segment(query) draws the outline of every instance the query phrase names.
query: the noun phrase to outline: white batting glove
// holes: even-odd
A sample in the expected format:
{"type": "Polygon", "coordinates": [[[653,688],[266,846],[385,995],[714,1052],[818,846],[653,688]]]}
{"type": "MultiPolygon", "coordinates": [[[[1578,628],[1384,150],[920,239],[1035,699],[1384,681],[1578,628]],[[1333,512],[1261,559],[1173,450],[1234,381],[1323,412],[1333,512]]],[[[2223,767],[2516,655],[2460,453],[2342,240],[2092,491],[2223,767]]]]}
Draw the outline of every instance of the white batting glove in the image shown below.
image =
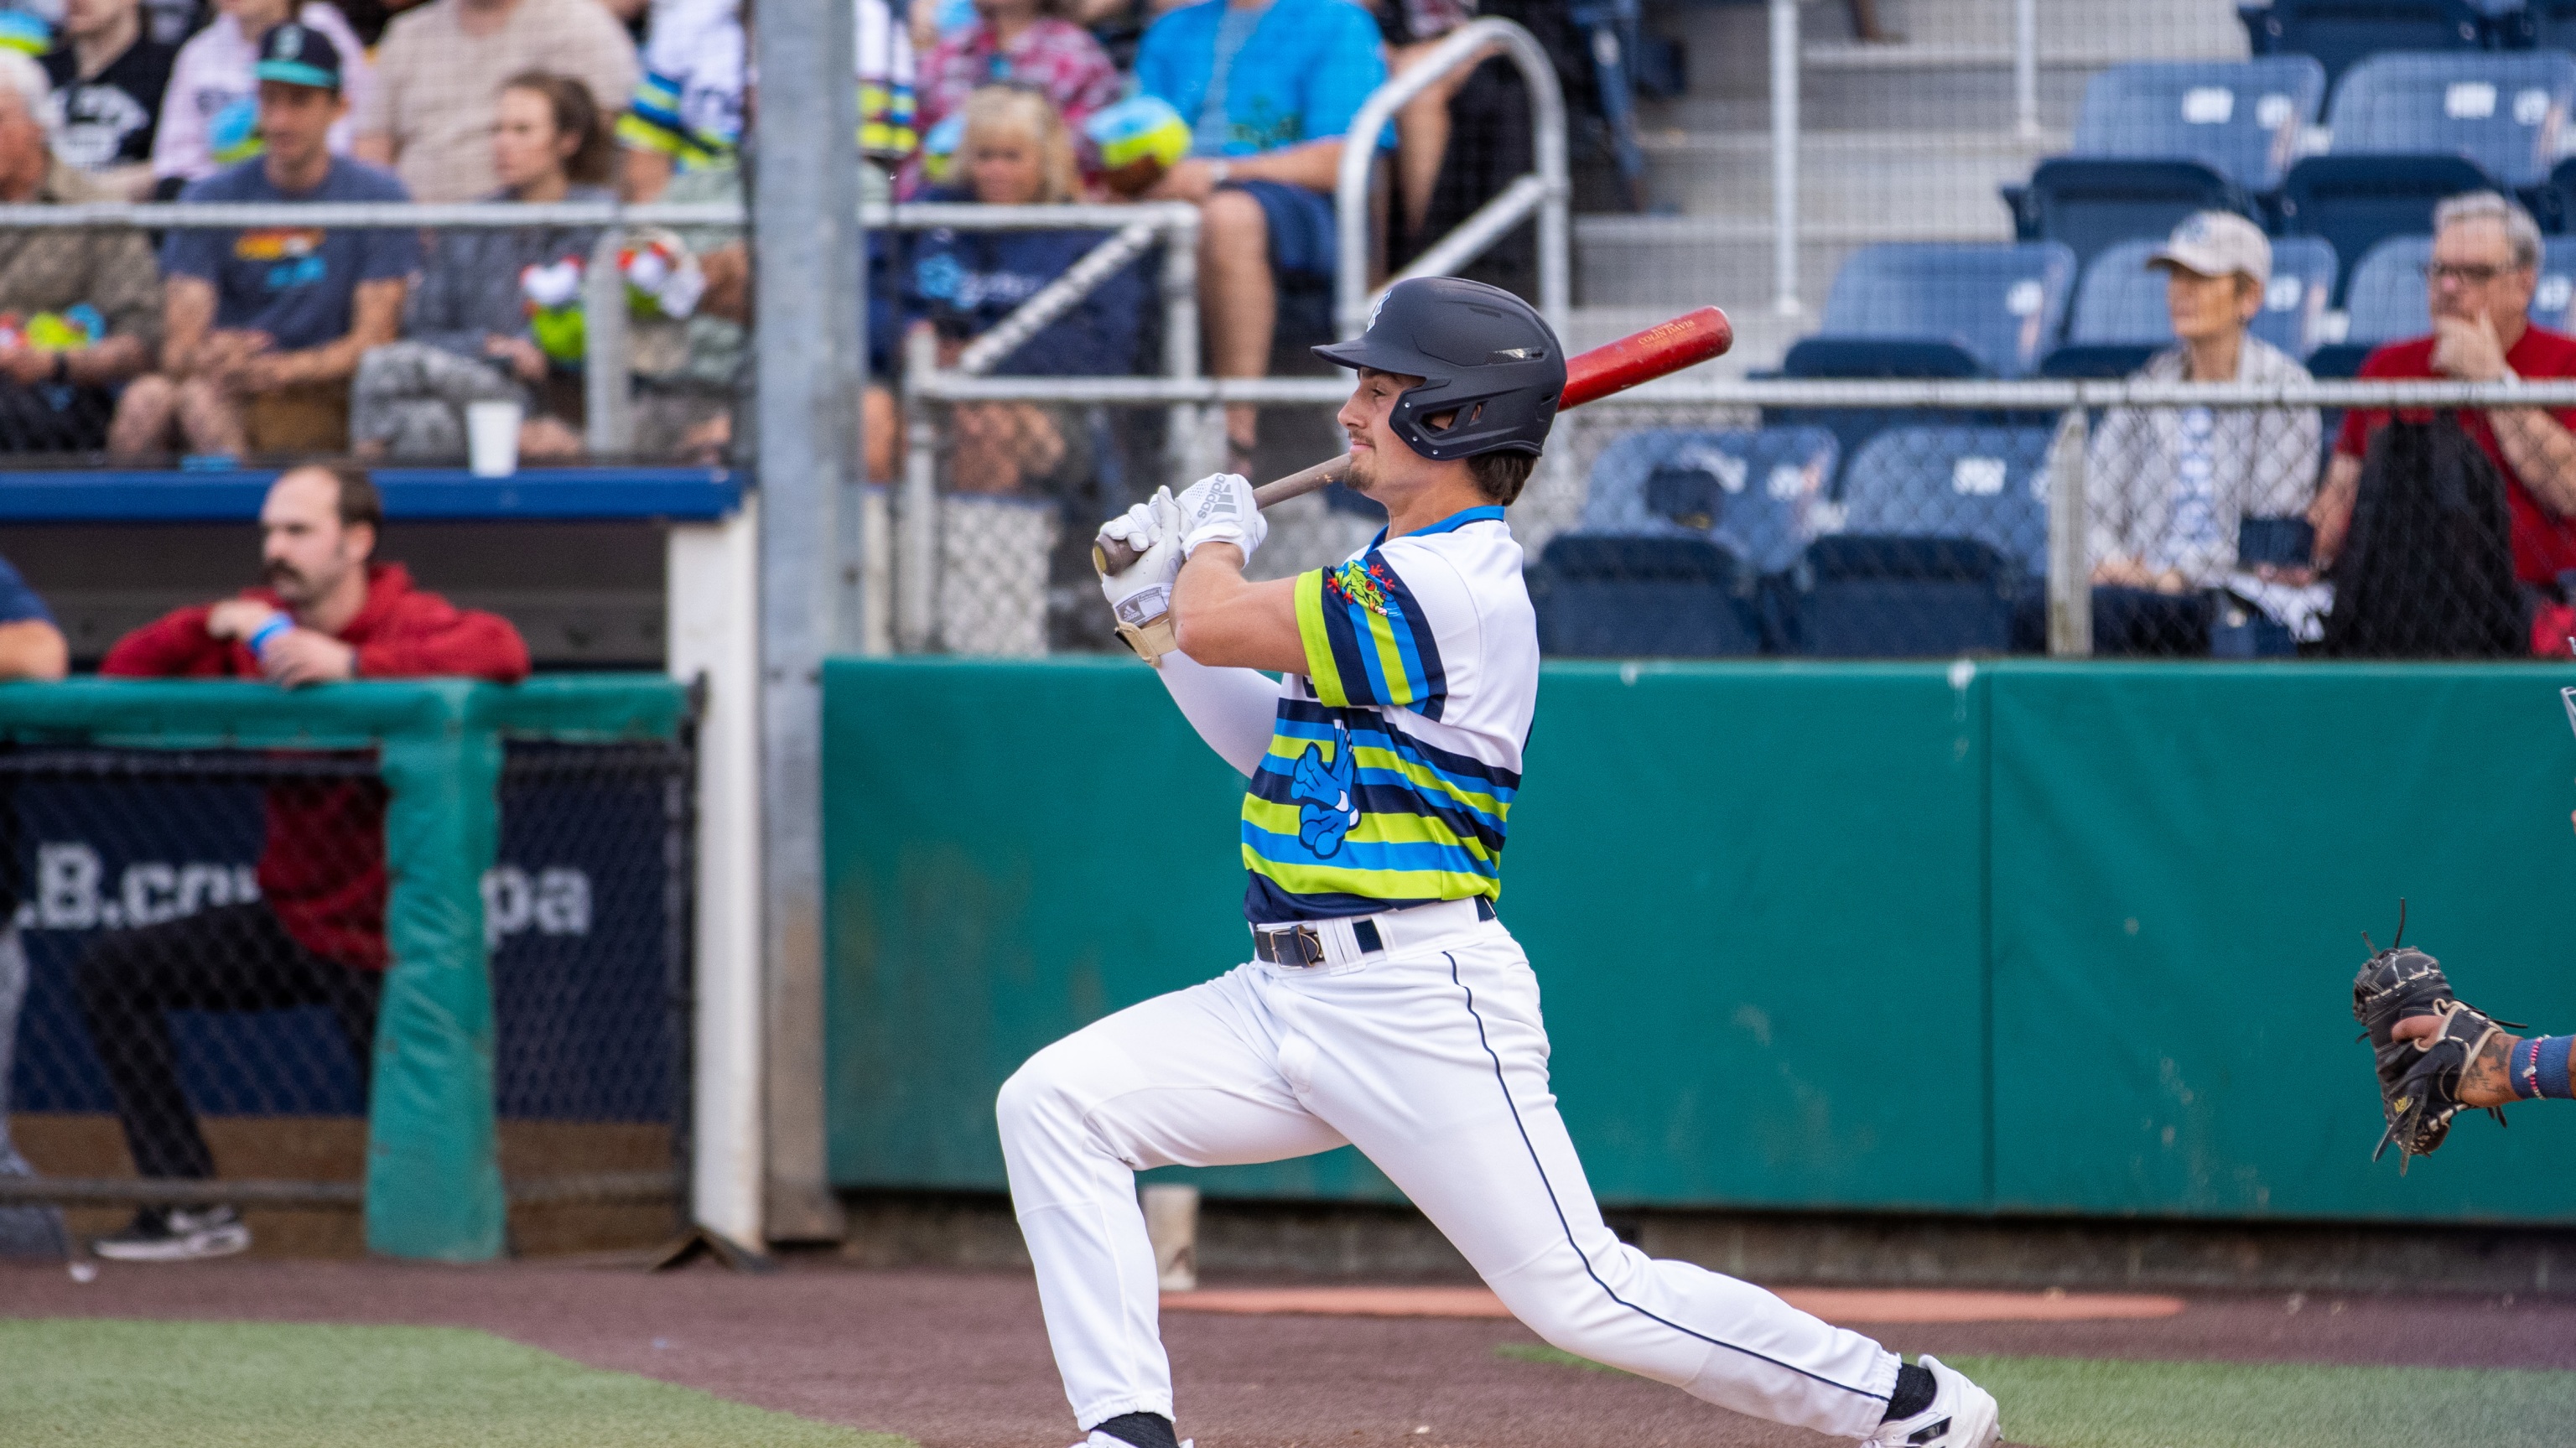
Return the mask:
{"type": "Polygon", "coordinates": [[[1139,556],[1126,570],[1101,576],[1102,590],[1115,615],[1117,633],[1147,662],[1158,664],[1159,656],[1175,647],[1169,618],[1172,587],[1183,560],[1180,537],[1181,515],[1168,489],[1158,489],[1152,498],[1104,524],[1098,535],[1101,540],[1120,542],[1139,556]]]}
{"type": "Polygon", "coordinates": [[[1266,536],[1267,526],[1248,479],[1238,474],[1219,473],[1195,483],[1176,500],[1182,517],[1181,553],[1185,557],[1204,543],[1223,542],[1238,546],[1247,563],[1266,536]]]}

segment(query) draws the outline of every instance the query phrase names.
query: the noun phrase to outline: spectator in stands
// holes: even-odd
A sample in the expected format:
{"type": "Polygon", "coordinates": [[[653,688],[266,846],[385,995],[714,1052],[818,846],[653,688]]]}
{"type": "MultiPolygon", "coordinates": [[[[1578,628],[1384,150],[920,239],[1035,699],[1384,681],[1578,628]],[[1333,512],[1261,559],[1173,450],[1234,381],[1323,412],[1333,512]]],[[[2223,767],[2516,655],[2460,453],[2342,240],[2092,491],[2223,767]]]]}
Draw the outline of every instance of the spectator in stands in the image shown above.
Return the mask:
{"type": "MultiPolygon", "coordinates": [[[[328,38],[341,60],[342,89],[353,105],[366,99],[372,88],[372,73],[359,41],[336,7],[318,0],[217,0],[219,13],[212,23],[180,47],[164,98],[150,159],[159,194],[173,197],[180,187],[259,154],[261,142],[255,69],[262,35],[289,19],[328,38]]],[[[345,115],[330,127],[327,144],[334,154],[349,155],[357,132],[345,115]]]]}
{"type": "Polygon", "coordinates": [[[731,155],[740,138],[747,39],[741,20],[741,0],[657,0],[642,57],[642,74],[627,112],[618,120],[616,135],[623,148],[620,191],[630,201],[660,200],[677,169],[713,164],[731,155]]]}
{"type": "MultiPolygon", "coordinates": [[[[2434,244],[2426,271],[2434,334],[2390,343],[2369,354],[2358,375],[2365,380],[2445,377],[2474,382],[2576,377],[2576,339],[2529,324],[2526,314],[2536,285],[2542,242],[2530,213],[2497,192],[2476,192],[2450,198],[2436,207],[2434,244]]],[[[2506,483],[2515,574],[2528,588],[2557,593],[2576,562],[2576,411],[2532,407],[2460,411],[2457,421],[2493,462],[2506,483]]],[[[2311,510],[2318,566],[2331,564],[2346,542],[2369,437],[2392,416],[2386,409],[2355,409],[2345,415],[2326,478],[2311,510]]]]}
{"type": "Polygon", "coordinates": [[[49,118],[56,154],[68,164],[94,175],[122,199],[142,200],[152,191],[152,155],[159,118],[177,55],[176,47],[155,42],[143,33],[139,0],[66,0],[58,45],[44,57],[45,70],[55,90],[53,115],[49,118]]]}
{"type": "MultiPolygon", "coordinates": [[[[282,226],[231,231],[173,230],[163,252],[166,286],[163,371],[130,384],[119,404],[110,441],[111,451],[132,458],[162,451],[176,429],[192,452],[227,455],[338,452],[348,447],[349,382],[366,350],[394,340],[409,277],[419,267],[419,234],[406,228],[338,229],[282,226]]],[[[263,154],[186,188],[182,200],[237,203],[402,202],[409,199],[400,181],[373,167],[330,154],[325,137],[347,109],[337,48],[324,32],[287,22],[266,33],[256,71],[263,154]]]]}
{"type": "MultiPolygon", "coordinates": [[[[661,200],[675,172],[720,163],[731,157],[751,101],[746,80],[752,29],[737,0],[677,0],[669,14],[658,21],[645,75],[618,133],[628,150],[621,190],[629,201],[661,200]]],[[[886,200],[884,169],[899,167],[915,150],[915,56],[906,31],[895,22],[887,0],[857,0],[854,11],[861,154],[877,164],[862,171],[863,200],[886,200]]]]}
{"type": "MultiPolygon", "coordinates": [[[[2311,409],[2111,408],[2092,436],[2088,464],[2096,653],[2207,653],[2212,594],[2238,566],[2239,525],[2247,517],[2297,518],[2310,503],[2319,454],[2319,420],[2311,409]]],[[[2232,213],[2202,212],[2185,219],[2146,264],[2167,273],[2168,305],[2177,344],[2156,353],[2135,375],[2146,382],[2304,383],[2310,378],[2303,366],[2246,329],[2263,306],[2271,268],[2270,245],[2255,224],[2232,213]]]]}
{"type": "MultiPolygon", "coordinates": [[[[943,365],[1107,238],[1100,231],[930,232],[917,244],[907,270],[907,314],[938,329],[943,365]]],[[[967,181],[963,198],[990,205],[1062,204],[1077,199],[1079,181],[1070,126],[1043,93],[1024,85],[994,85],[976,88],[965,101],[957,165],[967,181]]],[[[960,405],[952,411],[951,485],[961,491],[1003,492],[1079,466],[1080,430],[1066,409],[1008,402],[960,405]]],[[[1140,320],[1152,294],[1140,267],[1132,264],[1096,288],[1067,313],[1012,351],[992,370],[1001,375],[1118,375],[1135,371],[1140,320]]],[[[893,441],[891,398],[872,396],[871,448],[879,435],[893,441]]],[[[881,460],[886,477],[893,473],[890,449],[881,460]]]]}
{"type": "MultiPolygon", "coordinates": [[[[1469,65],[1455,68],[1404,105],[1398,113],[1396,192],[1405,229],[1416,238],[1423,232],[1452,128],[1452,101],[1476,69],[1469,65]]],[[[1373,0],[1369,7],[1384,38],[1389,73],[1398,75],[1421,61],[1442,38],[1474,18],[1472,6],[1463,0],[1373,0]]]]}
{"type": "MultiPolygon", "coordinates": [[[[1136,73],[1141,90],[1166,102],[1195,123],[1191,153],[1147,191],[1148,199],[1193,201],[1201,206],[1200,290],[1212,372],[1220,377],[1265,376],[1280,312],[1282,283],[1328,289],[1337,265],[1333,202],[1344,130],[1385,73],[1375,24],[1367,12],[1342,0],[1202,0],[1156,19],[1139,46],[1136,73]]],[[[1257,436],[1257,408],[1235,404],[1227,408],[1228,470],[1248,472],[1257,436]]]]}
{"type": "MultiPolygon", "coordinates": [[[[1074,137],[1080,138],[1083,121],[1094,111],[1119,99],[1122,81],[1106,54],[1091,34],[1059,13],[1070,0],[975,0],[975,23],[940,41],[923,62],[917,97],[917,125],[925,137],[962,108],[976,87],[1009,80],[1030,85],[1051,102],[1074,137]]],[[[907,164],[900,190],[909,196],[924,184],[918,158],[907,164]]]]}
{"type": "Polygon", "coordinates": [[[378,85],[359,107],[357,157],[395,170],[415,197],[424,202],[462,201],[489,194],[496,186],[490,138],[503,81],[536,68],[574,77],[596,97],[618,99],[635,93],[639,73],[634,44],[620,24],[597,0],[431,0],[392,19],[378,54],[378,85]]]}
{"type": "MultiPolygon", "coordinates": [[[[93,1044],[113,1084],[127,1144],[138,1172],[146,1178],[209,1178],[215,1166],[176,1077],[166,1010],[260,1010],[315,1004],[333,1011],[365,1081],[385,968],[384,789],[374,781],[330,780],[272,786],[255,901],[212,907],[167,923],[103,933],[79,962],[77,987],[93,1044]]],[[[373,561],[384,518],[378,494],[365,471],[309,464],[289,471],[270,488],[260,514],[263,585],[221,602],[179,610],[120,639],[102,663],[103,675],[263,679],[287,689],[352,678],[458,675],[513,683],[530,669],[524,641],[504,618],[460,609],[414,586],[402,566],[373,561]]],[[[223,1255],[247,1248],[251,1234],[230,1206],[211,1202],[140,1210],[129,1227],[94,1244],[99,1255],[119,1260],[164,1261],[223,1255]]]]}
{"type": "MultiPolygon", "coordinates": [[[[93,452],[104,446],[115,403],[114,388],[151,367],[160,328],[161,286],[145,236],[135,230],[14,230],[0,233],[0,451],[15,453],[93,452]]],[[[21,53],[0,50],[0,204],[73,204],[122,200],[97,178],[64,164],[47,147],[43,121],[48,82],[38,63],[21,53]]]]}
{"type": "MultiPolygon", "coordinates": [[[[477,400],[513,401],[527,409],[519,438],[522,457],[564,457],[578,452],[581,410],[579,280],[598,238],[595,228],[533,227],[522,230],[453,230],[431,237],[422,274],[408,294],[402,340],[371,349],[360,361],[353,390],[352,444],[362,458],[455,459],[465,456],[464,407],[477,400]]],[[[511,78],[502,89],[491,145],[501,188],[487,200],[530,203],[611,200],[608,181],[614,158],[605,119],[584,84],[570,77],[532,70],[511,78]]]]}
{"type": "MultiPolygon", "coordinates": [[[[17,830],[14,800],[0,787],[0,1178],[31,1176],[33,1170],[15,1148],[9,1132],[9,1085],[20,1011],[27,984],[26,964],[16,925],[16,913],[25,890],[23,843],[17,830]]],[[[0,559],[0,680],[62,678],[67,669],[67,646],[44,602],[4,559],[0,559]]],[[[16,1254],[59,1253],[63,1245],[60,1214],[50,1207],[0,1205],[0,1259],[16,1254]]]]}

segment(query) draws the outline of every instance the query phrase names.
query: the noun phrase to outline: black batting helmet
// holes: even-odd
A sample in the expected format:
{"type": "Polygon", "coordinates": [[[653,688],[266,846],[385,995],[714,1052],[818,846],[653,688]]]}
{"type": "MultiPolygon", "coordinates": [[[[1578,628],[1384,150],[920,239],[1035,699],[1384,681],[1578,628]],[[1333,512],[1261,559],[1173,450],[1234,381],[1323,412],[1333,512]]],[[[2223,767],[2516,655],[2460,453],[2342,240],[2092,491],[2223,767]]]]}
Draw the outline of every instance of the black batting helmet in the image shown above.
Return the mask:
{"type": "Polygon", "coordinates": [[[1366,332],[1356,340],[1313,348],[1316,354],[1341,366],[1423,377],[1424,381],[1399,395],[1390,422],[1393,431],[1421,456],[1445,460],[1506,451],[1535,456],[1541,452],[1567,379],[1560,341],[1537,311],[1517,296],[1494,286],[1457,278],[1419,278],[1396,283],[1378,302],[1366,332]],[[1448,427],[1434,429],[1426,420],[1433,415],[1455,412],[1448,427]]]}

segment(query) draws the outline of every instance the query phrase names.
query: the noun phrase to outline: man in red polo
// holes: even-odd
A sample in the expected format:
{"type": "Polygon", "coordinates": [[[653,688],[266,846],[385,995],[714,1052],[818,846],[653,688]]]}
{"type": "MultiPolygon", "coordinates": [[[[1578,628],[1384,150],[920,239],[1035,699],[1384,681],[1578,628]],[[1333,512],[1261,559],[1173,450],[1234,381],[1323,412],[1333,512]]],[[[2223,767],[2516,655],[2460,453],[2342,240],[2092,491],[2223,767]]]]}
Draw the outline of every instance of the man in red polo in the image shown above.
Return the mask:
{"type": "MultiPolygon", "coordinates": [[[[2382,346],[2369,356],[2358,375],[2364,379],[2454,379],[2473,382],[2576,377],[2576,338],[2529,324],[2527,312],[2537,280],[2542,238],[2529,213],[2495,191],[2448,198],[2435,211],[2435,237],[2426,279],[2434,333],[2382,346]]],[[[2526,584],[2556,586],[2560,574],[2576,567],[2576,411],[2533,407],[2461,410],[2457,418],[2506,479],[2516,577],[2526,584]]],[[[2310,510],[2318,566],[2330,565],[2348,536],[2360,472],[2371,434],[2392,417],[2388,410],[2356,409],[2345,416],[2324,483],[2310,510]]]]}
{"type": "MultiPolygon", "coordinates": [[[[383,786],[372,779],[316,778],[275,783],[268,790],[257,899],[217,905],[165,923],[104,933],[82,958],[77,984],[93,1043],[113,1083],[126,1140],[138,1171],[145,1177],[210,1178],[214,1164],[177,1078],[166,1010],[261,1010],[312,1005],[332,1010],[366,1081],[387,956],[383,786]]],[[[105,675],[261,678],[287,689],[352,678],[458,675],[512,683],[530,671],[526,646],[512,624],[415,588],[402,565],[372,562],[383,513],[374,484],[361,469],[316,465],[291,469],[272,486],[261,509],[264,585],[218,603],[181,609],[120,639],[101,665],[105,675]]],[[[122,1260],[183,1260],[242,1251],[250,1233],[231,1206],[209,1203],[142,1209],[128,1228],[94,1243],[99,1255],[122,1260]]]]}

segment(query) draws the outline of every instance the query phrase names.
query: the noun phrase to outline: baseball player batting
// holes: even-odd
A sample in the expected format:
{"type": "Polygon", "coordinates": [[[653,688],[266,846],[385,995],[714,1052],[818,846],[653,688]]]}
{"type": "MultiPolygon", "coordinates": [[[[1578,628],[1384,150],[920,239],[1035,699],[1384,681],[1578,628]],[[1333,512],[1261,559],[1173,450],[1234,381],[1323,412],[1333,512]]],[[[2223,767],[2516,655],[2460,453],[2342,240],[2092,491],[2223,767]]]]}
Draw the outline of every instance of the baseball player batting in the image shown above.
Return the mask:
{"type": "Polygon", "coordinates": [[[1766,1290],[1685,1263],[1651,1260],[1606,1229],[1550,1091],[1538,979],[1496,912],[1500,856],[1535,705],[1540,657],[1520,549],[1504,519],[1544,444],[1567,374],[1559,341],[1534,310],[1506,291],[1457,279],[1417,279],[1390,289],[1361,339],[1316,350],[1359,376],[1338,418],[1350,438],[1348,484],[1388,508],[1386,531],[1343,565],[1258,584],[1242,573],[1267,531],[1247,479],[1224,473],[1133,508],[1102,531],[1139,556],[1102,583],[1122,626],[1204,740],[1249,780],[1240,822],[1252,959],[1216,979],[1115,1013],[1036,1053],[1001,1089],[997,1113],[1016,1212],[1037,1271],[1049,1339],[1087,1448],[1176,1448],[1171,1372],[1159,1337],[1156,1267],[1132,1174],[1147,1167],[1267,1162],[1356,1145],[1439,1227],[1517,1317],[1554,1345],[1744,1413],[1886,1448],[1989,1448],[1999,1437],[1996,1400],[1929,1356],[1912,1366],[1874,1341],[1791,1308],[1766,1290]]]}

